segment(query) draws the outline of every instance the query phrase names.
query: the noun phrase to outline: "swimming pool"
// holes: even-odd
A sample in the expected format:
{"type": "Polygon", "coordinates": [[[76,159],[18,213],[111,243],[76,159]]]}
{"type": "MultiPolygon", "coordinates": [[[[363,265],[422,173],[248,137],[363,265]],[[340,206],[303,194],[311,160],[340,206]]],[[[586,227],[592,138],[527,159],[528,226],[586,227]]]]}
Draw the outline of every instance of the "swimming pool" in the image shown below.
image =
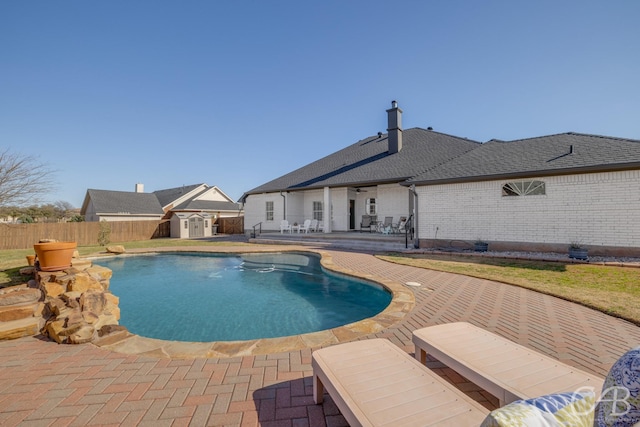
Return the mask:
{"type": "Polygon", "coordinates": [[[270,253],[233,255],[201,253],[163,253],[151,255],[122,256],[94,261],[114,271],[109,290],[120,298],[121,323],[131,332],[142,336],[167,340],[204,342],[245,340],[295,335],[329,329],[374,316],[384,310],[391,301],[391,294],[379,285],[328,272],[321,268],[319,256],[299,253],[270,253]]]}

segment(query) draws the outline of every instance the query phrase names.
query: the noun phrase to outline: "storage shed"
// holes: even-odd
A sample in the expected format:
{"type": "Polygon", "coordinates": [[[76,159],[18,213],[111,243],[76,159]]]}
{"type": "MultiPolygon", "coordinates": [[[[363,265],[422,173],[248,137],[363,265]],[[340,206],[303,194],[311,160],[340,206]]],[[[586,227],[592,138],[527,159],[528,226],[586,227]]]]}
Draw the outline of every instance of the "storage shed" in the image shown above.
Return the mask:
{"type": "Polygon", "coordinates": [[[176,213],[170,218],[171,228],[171,238],[187,238],[212,237],[212,216],[204,212],[200,213],[176,213]]]}

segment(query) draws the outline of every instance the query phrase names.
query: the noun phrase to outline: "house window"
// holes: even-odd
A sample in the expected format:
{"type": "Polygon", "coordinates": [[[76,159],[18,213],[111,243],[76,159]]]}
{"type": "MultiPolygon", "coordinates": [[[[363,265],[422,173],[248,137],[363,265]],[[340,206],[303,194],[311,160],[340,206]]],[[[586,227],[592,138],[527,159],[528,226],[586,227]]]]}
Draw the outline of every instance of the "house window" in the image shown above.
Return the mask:
{"type": "Polygon", "coordinates": [[[204,225],[205,228],[208,228],[208,220],[205,220],[204,225]]]}
{"type": "Polygon", "coordinates": [[[272,201],[267,201],[266,204],[266,220],[269,221],[273,221],[274,219],[274,202],[272,201]]]}
{"type": "Polygon", "coordinates": [[[366,200],[366,213],[369,215],[377,215],[376,200],[375,198],[369,198],[367,199],[366,200]]]}
{"type": "Polygon", "coordinates": [[[324,220],[323,219],[323,203],[319,201],[314,201],[313,204],[313,219],[320,221],[324,220]]]}
{"type": "Polygon", "coordinates": [[[546,195],[545,183],[542,181],[533,180],[535,181],[528,181],[510,182],[503,185],[502,190],[502,196],[518,196],[541,195],[546,195]]]}
{"type": "Polygon", "coordinates": [[[188,221],[185,221],[184,224],[184,228],[187,229],[188,229],[188,221]]]}

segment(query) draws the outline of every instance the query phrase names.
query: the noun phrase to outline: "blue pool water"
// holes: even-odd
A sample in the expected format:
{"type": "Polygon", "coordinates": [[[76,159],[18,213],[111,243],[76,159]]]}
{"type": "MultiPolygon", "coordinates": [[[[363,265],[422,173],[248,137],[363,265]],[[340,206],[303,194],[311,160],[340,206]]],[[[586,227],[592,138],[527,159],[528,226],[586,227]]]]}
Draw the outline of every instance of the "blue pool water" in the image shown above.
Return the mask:
{"type": "Polygon", "coordinates": [[[378,285],[325,272],[320,265],[320,259],[316,256],[297,253],[227,255],[195,253],[173,253],[165,254],[115,257],[94,262],[113,270],[110,291],[120,298],[121,323],[131,332],[142,336],[168,340],[201,342],[243,340],[286,336],[325,330],[374,316],[383,310],[391,302],[391,294],[378,285]]]}

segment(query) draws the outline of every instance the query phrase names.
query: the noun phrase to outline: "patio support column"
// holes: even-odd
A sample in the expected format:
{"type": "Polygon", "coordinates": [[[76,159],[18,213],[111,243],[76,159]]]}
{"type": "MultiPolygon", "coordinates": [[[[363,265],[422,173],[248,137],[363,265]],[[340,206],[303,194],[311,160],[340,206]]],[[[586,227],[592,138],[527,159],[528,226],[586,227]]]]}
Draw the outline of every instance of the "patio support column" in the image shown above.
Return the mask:
{"type": "Polygon", "coordinates": [[[329,187],[324,187],[323,213],[323,220],[324,224],[323,233],[331,233],[332,229],[331,212],[331,191],[329,187]]]}

